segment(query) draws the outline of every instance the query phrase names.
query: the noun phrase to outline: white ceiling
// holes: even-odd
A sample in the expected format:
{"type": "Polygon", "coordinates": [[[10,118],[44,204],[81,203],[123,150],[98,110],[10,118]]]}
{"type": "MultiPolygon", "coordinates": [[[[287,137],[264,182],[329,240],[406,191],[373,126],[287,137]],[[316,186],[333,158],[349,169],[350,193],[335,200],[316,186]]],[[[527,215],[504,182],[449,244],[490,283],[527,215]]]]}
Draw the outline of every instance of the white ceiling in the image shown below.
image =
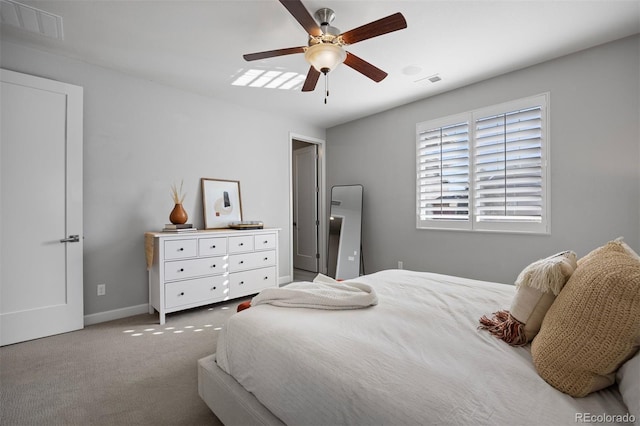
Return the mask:
{"type": "Polygon", "coordinates": [[[32,46],[157,82],[226,101],[293,117],[325,128],[580,50],[640,32],[640,0],[562,1],[478,0],[474,1],[330,0],[302,0],[310,14],[322,7],[329,7],[337,13],[333,25],[345,31],[397,12],[405,16],[409,28],[347,46],[347,50],[389,73],[385,80],[377,84],[343,64],[330,73],[328,104],[324,104],[324,82],[322,76],[314,92],[231,86],[233,79],[247,69],[291,71],[306,75],[308,65],[301,54],[245,63],[241,54],[306,45],[307,33],[277,0],[158,0],[152,1],[78,0],[19,1],[63,18],[64,41],[60,41],[3,25],[2,36],[9,40],[19,40],[32,46]],[[443,79],[434,84],[424,78],[437,74],[443,79]]]}

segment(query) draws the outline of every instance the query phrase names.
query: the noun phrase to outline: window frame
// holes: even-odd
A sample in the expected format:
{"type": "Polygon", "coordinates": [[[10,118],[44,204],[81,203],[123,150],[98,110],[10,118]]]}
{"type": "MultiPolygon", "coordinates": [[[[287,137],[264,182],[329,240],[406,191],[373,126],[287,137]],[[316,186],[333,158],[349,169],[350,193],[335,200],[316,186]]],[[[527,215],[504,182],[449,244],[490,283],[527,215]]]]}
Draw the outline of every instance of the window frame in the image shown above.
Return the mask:
{"type": "Polygon", "coordinates": [[[551,210],[550,205],[551,198],[550,183],[550,96],[548,92],[460,113],[421,122],[416,124],[416,196],[415,200],[416,212],[416,229],[458,230],[480,232],[521,233],[538,234],[550,234],[551,225],[550,214],[551,210]],[[476,169],[475,153],[476,149],[476,121],[480,119],[495,115],[505,114],[532,107],[540,107],[541,127],[541,146],[540,150],[541,162],[541,222],[511,221],[507,220],[485,221],[478,221],[476,211],[476,169]],[[456,124],[466,120],[469,129],[468,156],[469,160],[468,185],[469,198],[468,203],[469,215],[468,220],[421,219],[420,135],[427,131],[456,124]]]}

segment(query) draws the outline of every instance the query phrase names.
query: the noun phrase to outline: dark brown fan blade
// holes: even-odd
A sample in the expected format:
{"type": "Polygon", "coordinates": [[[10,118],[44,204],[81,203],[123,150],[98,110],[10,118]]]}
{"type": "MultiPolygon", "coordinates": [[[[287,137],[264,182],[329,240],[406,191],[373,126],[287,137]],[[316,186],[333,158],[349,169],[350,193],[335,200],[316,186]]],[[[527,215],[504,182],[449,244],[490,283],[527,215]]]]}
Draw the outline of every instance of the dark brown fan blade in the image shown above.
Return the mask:
{"type": "Polygon", "coordinates": [[[247,54],[243,55],[243,58],[247,61],[251,61],[292,54],[303,53],[305,48],[303,45],[299,47],[288,48],[247,54]]]}
{"type": "Polygon", "coordinates": [[[347,56],[344,62],[346,65],[368,77],[376,82],[382,81],[388,74],[380,69],[351,53],[347,52],[347,56]]]}
{"type": "Polygon", "coordinates": [[[305,6],[302,4],[300,0],[279,0],[280,2],[290,13],[302,26],[310,35],[317,36],[322,35],[322,31],[313,18],[309,13],[305,6]]]}
{"type": "Polygon", "coordinates": [[[346,32],[341,35],[343,40],[347,44],[351,44],[388,33],[407,28],[407,24],[405,19],[401,13],[397,13],[346,32]]]}
{"type": "Polygon", "coordinates": [[[307,75],[306,79],[302,88],[302,92],[304,92],[313,91],[315,88],[320,75],[320,72],[316,70],[313,66],[311,66],[307,75]]]}

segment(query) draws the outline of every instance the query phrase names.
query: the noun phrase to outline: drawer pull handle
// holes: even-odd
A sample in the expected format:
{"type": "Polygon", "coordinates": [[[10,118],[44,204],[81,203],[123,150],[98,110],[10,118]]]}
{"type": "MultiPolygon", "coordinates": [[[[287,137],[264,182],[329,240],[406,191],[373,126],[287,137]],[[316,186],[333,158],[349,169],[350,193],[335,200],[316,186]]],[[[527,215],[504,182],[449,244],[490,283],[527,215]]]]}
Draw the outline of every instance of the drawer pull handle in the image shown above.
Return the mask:
{"type": "Polygon", "coordinates": [[[265,275],[264,280],[268,280],[268,278],[270,277],[266,276],[265,275]]]}
{"type": "Polygon", "coordinates": [[[244,283],[244,281],[242,281],[238,283],[240,284],[238,285],[243,285],[244,283]]]}
{"type": "Polygon", "coordinates": [[[177,250],[180,251],[184,251],[184,249],[185,248],[181,247],[177,250]]]}
{"type": "Polygon", "coordinates": [[[268,257],[266,257],[265,256],[264,261],[268,261],[268,257]]]}
{"type": "Polygon", "coordinates": [[[268,244],[268,240],[266,240],[262,243],[264,244],[268,244]]]}
{"type": "Polygon", "coordinates": [[[184,272],[184,268],[180,268],[182,269],[179,269],[179,272],[184,272]]]}
{"type": "Polygon", "coordinates": [[[183,296],[184,296],[184,292],[182,292],[178,295],[183,296]]]}
{"type": "Polygon", "coordinates": [[[241,242],[240,244],[239,242],[239,246],[243,246],[245,244],[241,242]]]}
{"type": "Polygon", "coordinates": [[[212,287],[211,291],[212,290],[216,290],[216,286],[212,287]]]}
{"type": "Polygon", "coordinates": [[[210,266],[212,267],[210,268],[214,268],[217,266],[214,264],[210,266]]]}
{"type": "Polygon", "coordinates": [[[243,264],[244,262],[242,259],[239,263],[239,264],[243,264]]]}

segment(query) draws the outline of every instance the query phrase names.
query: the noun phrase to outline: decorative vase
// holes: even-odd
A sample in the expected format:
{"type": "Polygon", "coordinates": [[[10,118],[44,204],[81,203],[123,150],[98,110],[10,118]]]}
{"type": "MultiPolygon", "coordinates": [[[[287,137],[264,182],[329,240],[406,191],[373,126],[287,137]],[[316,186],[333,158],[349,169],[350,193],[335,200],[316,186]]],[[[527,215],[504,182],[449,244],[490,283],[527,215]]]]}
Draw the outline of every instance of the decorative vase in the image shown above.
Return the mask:
{"type": "Polygon", "coordinates": [[[187,212],[186,212],[181,203],[177,203],[174,207],[170,214],[169,219],[172,224],[183,224],[187,222],[188,218],[187,212]]]}

